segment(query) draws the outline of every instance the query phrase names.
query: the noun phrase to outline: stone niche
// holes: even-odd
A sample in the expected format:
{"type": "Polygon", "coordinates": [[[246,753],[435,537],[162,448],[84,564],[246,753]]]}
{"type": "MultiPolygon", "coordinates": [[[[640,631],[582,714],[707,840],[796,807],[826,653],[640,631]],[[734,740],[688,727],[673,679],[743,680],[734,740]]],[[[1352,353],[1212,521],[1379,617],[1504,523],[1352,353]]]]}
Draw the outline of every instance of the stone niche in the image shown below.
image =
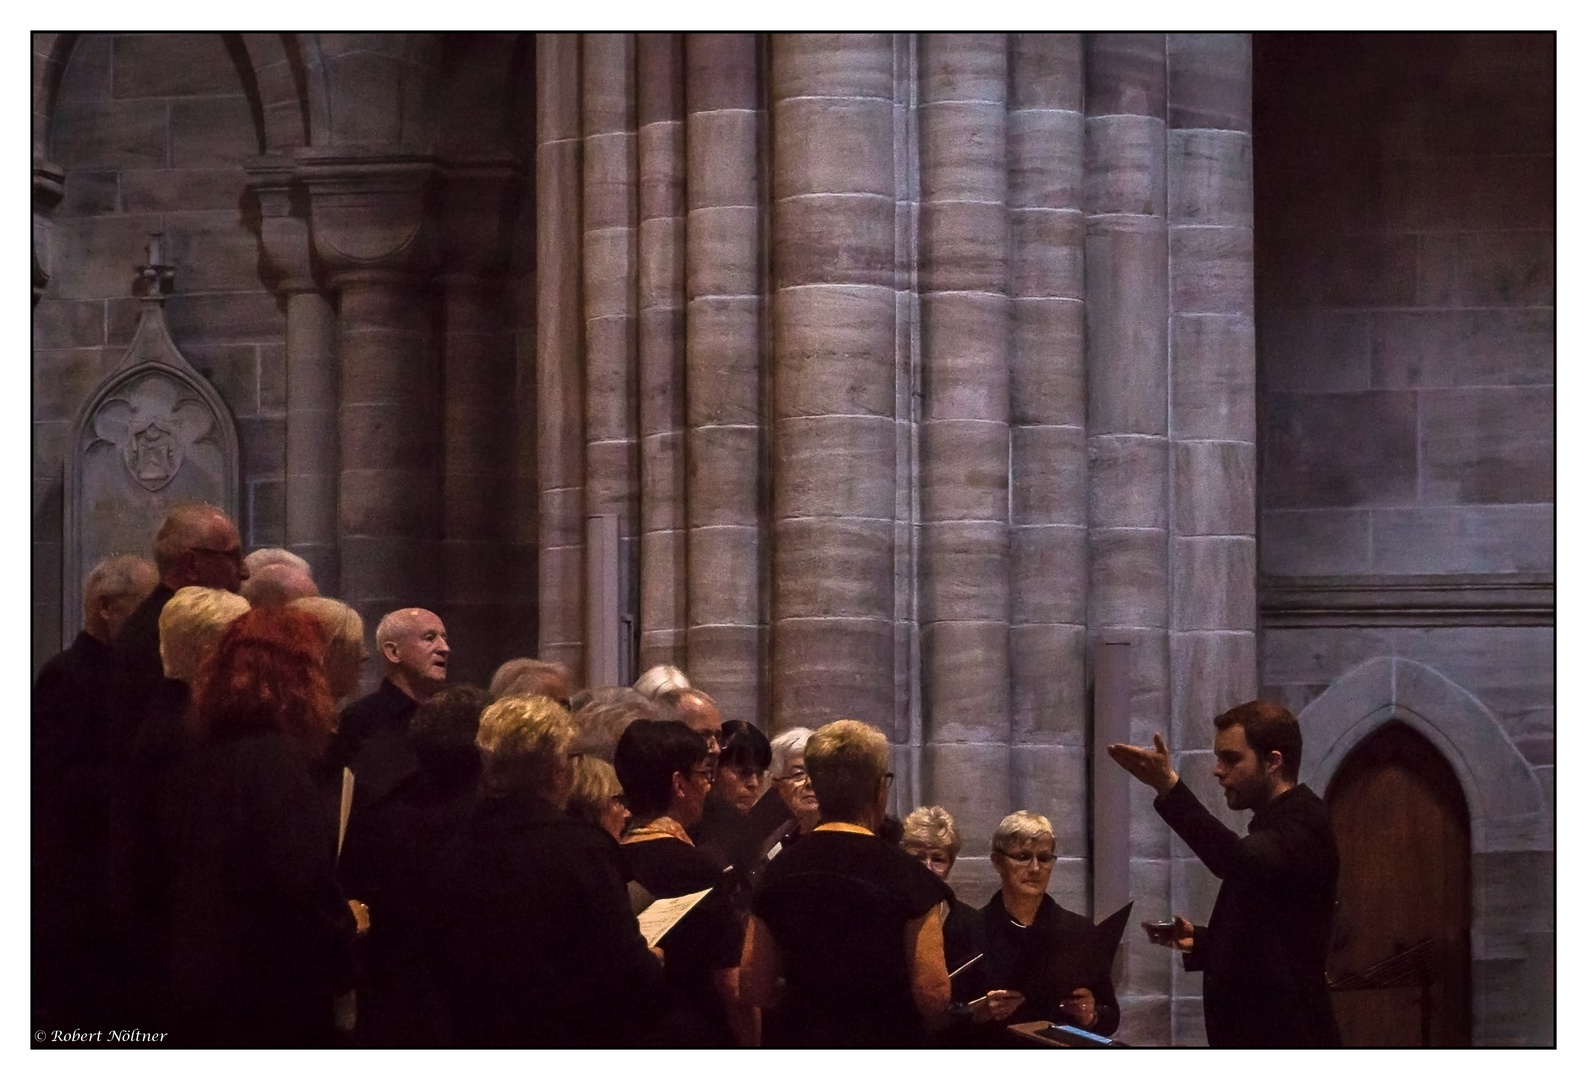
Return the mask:
{"type": "Polygon", "coordinates": [[[238,479],[238,444],[234,420],[220,396],[180,353],[168,330],[161,300],[144,301],[138,329],[124,361],[97,386],[75,420],[65,474],[66,513],[65,562],[63,578],[63,643],[69,643],[82,625],[81,590],[84,576],[101,558],[120,553],[151,555],[153,535],[173,505],[187,501],[206,501],[237,517],[238,479]]]}

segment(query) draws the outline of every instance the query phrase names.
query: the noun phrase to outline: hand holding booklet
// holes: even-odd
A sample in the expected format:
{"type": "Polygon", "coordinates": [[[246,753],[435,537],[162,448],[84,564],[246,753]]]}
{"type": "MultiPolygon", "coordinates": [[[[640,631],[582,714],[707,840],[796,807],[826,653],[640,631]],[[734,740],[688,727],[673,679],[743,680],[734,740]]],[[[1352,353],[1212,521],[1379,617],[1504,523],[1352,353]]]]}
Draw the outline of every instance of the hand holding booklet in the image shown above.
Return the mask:
{"type": "Polygon", "coordinates": [[[665,934],[712,890],[708,888],[694,893],[656,900],[637,915],[639,926],[648,947],[655,947],[665,934]]]}

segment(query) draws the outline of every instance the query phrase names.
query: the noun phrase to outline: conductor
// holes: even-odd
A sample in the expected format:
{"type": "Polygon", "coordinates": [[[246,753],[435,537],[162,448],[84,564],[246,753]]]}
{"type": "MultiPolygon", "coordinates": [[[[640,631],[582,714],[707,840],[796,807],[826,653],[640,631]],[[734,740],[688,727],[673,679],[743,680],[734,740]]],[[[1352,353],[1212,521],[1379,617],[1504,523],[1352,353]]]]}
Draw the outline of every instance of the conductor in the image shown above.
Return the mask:
{"type": "Polygon", "coordinates": [[[1213,816],[1179,778],[1160,734],[1154,736],[1154,749],[1114,743],[1107,750],[1117,763],[1158,793],[1153,807],[1222,883],[1207,926],[1194,926],[1177,914],[1171,926],[1146,925],[1153,942],[1182,951],[1186,971],[1204,971],[1204,1012],[1208,1044],[1213,1047],[1307,1047],[1340,1045],[1329,1000],[1325,972],[1339,862],[1336,842],[1325,805],[1308,787],[1297,783],[1303,741],[1295,716],[1278,704],[1260,700],[1238,705],[1215,718],[1215,774],[1230,809],[1255,811],[1243,838],[1213,816]]]}

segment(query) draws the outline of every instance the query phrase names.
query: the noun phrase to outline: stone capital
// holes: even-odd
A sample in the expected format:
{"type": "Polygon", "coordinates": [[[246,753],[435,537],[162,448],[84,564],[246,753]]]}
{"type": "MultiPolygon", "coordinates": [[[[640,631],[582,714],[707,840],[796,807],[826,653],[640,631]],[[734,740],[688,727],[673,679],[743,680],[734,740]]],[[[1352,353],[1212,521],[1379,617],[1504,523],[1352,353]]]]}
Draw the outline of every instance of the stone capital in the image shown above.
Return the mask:
{"type": "Polygon", "coordinates": [[[246,166],[249,188],[258,199],[260,211],[260,244],[266,267],[276,290],[287,293],[319,290],[321,286],[317,280],[308,216],[308,193],[297,179],[293,161],[282,158],[263,158],[246,166]]]}
{"type": "Polygon", "coordinates": [[[330,151],[309,149],[297,152],[294,172],[307,194],[313,251],[328,269],[333,283],[350,274],[413,274],[426,268],[433,253],[433,198],[438,172],[434,160],[427,156],[350,153],[343,148],[330,151]]]}

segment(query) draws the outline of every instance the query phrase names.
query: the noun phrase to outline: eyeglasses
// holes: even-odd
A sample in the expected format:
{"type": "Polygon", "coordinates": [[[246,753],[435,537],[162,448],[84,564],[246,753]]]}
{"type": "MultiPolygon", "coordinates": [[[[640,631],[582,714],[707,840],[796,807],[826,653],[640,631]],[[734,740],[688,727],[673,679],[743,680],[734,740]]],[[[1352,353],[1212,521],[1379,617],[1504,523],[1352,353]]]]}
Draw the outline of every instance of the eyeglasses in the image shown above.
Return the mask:
{"type": "Polygon", "coordinates": [[[222,556],[236,565],[241,565],[244,561],[244,556],[241,548],[222,549],[200,546],[195,546],[187,549],[195,553],[204,553],[222,556]]]}
{"type": "Polygon", "coordinates": [[[708,764],[694,767],[691,771],[691,775],[696,778],[701,778],[711,782],[714,776],[714,771],[708,764]]]}
{"type": "Polygon", "coordinates": [[[1014,853],[1001,849],[994,849],[995,853],[1022,867],[1029,867],[1033,861],[1043,867],[1047,867],[1054,863],[1056,856],[1052,853],[1046,852],[1036,853],[1032,852],[1014,853]]]}
{"type": "Polygon", "coordinates": [[[801,785],[809,780],[809,773],[803,768],[796,768],[788,774],[784,776],[775,778],[780,782],[785,781],[790,782],[796,785],[801,785]]]}

